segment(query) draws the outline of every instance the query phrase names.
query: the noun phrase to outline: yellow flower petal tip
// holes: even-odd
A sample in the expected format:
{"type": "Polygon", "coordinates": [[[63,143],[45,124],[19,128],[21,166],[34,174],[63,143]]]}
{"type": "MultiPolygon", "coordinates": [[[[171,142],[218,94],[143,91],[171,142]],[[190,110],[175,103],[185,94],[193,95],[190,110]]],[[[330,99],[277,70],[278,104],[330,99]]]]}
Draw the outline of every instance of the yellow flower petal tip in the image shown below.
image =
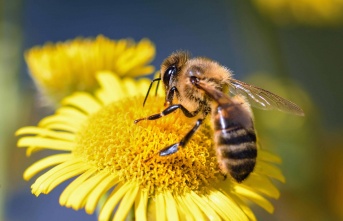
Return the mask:
{"type": "Polygon", "coordinates": [[[180,140],[192,126],[191,119],[186,119],[182,113],[177,112],[153,121],[144,121],[134,124],[135,119],[160,112],[163,108],[164,99],[160,96],[150,96],[144,108],[142,103],[150,81],[145,79],[137,81],[130,79],[121,79],[110,73],[102,72],[96,76],[101,86],[94,94],[76,93],[64,99],[61,106],[55,114],[42,120],[37,127],[26,127],[18,130],[16,134],[21,136],[17,146],[28,147],[32,152],[46,149],[63,151],[38,161],[26,170],[24,179],[29,179],[48,168],[52,168],[39,176],[32,186],[32,192],[36,195],[48,193],[61,183],[72,178],[76,178],[66,188],[61,195],[60,204],[77,210],[83,208],[89,213],[93,213],[98,205],[100,211],[98,220],[122,220],[129,216],[134,216],[136,220],[176,220],[186,218],[190,220],[256,220],[246,201],[250,200],[269,212],[273,212],[273,207],[266,197],[279,198],[279,192],[270,180],[272,178],[283,180],[282,172],[273,164],[279,162],[279,158],[263,150],[259,150],[256,168],[246,181],[240,184],[229,178],[224,180],[219,170],[212,137],[213,133],[207,121],[184,148],[170,156],[162,157],[157,154],[159,150],[180,140]],[[119,86],[111,87],[108,82],[119,86]]]}
{"type": "Polygon", "coordinates": [[[52,43],[48,43],[43,46],[37,46],[30,49],[25,53],[25,58],[30,73],[37,85],[44,95],[52,101],[57,102],[76,91],[85,91],[90,92],[99,87],[96,77],[97,72],[104,71],[109,71],[121,77],[135,77],[150,74],[154,72],[154,67],[149,63],[155,58],[155,46],[149,39],[143,39],[136,43],[130,39],[112,40],[102,35],[100,35],[95,38],[78,38],[64,42],[52,43]]]}

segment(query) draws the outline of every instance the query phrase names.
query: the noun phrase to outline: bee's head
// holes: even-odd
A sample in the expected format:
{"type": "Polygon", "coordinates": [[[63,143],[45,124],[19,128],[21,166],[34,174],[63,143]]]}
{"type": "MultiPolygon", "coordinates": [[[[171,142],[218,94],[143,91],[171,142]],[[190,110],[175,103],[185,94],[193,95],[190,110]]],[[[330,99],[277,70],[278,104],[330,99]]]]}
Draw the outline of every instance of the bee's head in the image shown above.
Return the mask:
{"type": "Polygon", "coordinates": [[[166,97],[165,105],[167,106],[171,105],[173,100],[175,92],[176,93],[178,93],[175,83],[177,79],[180,72],[184,66],[188,59],[189,55],[187,52],[183,51],[179,51],[172,54],[167,58],[164,60],[161,66],[161,79],[163,83],[165,89],[166,97]]]}

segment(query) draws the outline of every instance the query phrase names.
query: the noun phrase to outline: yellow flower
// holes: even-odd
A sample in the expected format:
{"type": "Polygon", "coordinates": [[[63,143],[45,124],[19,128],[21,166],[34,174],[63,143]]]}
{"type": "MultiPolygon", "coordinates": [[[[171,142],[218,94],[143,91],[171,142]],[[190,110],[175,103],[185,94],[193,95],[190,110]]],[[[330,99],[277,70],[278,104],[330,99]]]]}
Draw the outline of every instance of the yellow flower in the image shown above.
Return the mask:
{"type": "Polygon", "coordinates": [[[126,76],[135,77],[150,74],[154,71],[154,67],[148,64],[154,59],[155,53],[155,47],[153,43],[147,39],[142,40],[136,44],[133,40],[125,39],[115,41],[100,35],[94,39],[88,38],[78,38],[69,41],[56,43],[56,44],[49,43],[41,47],[36,46],[29,50],[25,54],[25,59],[28,65],[29,71],[41,91],[51,99],[58,102],[66,96],[76,91],[84,91],[91,92],[99,86],[95,78],[95,74],[99,71],[110,71],[121,77],[126,76]]]}
{"type": "Polygon", "coordinates": [[[84,208],[87,213],[92,214],[98,206],[100,210],[99,220],[124,220],[132,210],[136,220],[256,220],[246,201],[252,201],[269,212],[273,213],[273,206],[265,197],[278,198],[280,191],[271,183],[271,177],[284,182],[284,176],[274,164],[281,160],[276,156],[261,149],[259,151],[255,170],[241,185],[228,177],[225,181],[219,171],[212,139],[212,131],[208,122],[194,135],[185,148],[168,157],[159,157],[156,153],[167,145],[177,142],[192,126],[181,113],[171,114],[155,121],[143,121],[139,124],[134,124],[133,120],[163,110],[163,96],[150,96],[144,108],[142,102],[150,81],[146,79],[135,81],[129,78],[123,80],[107,71],[96,75],[101,88],[94,93],[77,92],[61,101],[62,105],[54,115],[45,118],[35,127],[25,127],[18,130],[16,134],[22,136],[18,142],[18,147],[27,147],[27,154],[42,150],[55,150],[60,152],[37,161],[25,171],[24,177],[27,181],[45,169],[51,168],[38,177],[32,186],[32,192],[37,196],[42,193],[47,194],[62,182],[77,177],[65,188],[60,197],[60,204],[77,210],[84,208]]]}
{"type": "Polygon", "coordinates": [[[253,2],[259,10],[260,12],[269,17],[275,22],[279,24],[286,24],[295,23],[314,26],[335,25],[341,25],[343,21],[343,1],[339,0],[253,0],[253,2]]]}

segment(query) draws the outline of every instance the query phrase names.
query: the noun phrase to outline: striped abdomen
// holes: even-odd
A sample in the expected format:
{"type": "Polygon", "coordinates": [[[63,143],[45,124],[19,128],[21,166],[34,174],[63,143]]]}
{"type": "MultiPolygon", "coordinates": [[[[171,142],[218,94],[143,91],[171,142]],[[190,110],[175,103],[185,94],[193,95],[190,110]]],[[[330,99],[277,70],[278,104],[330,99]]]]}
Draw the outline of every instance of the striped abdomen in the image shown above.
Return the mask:
{"type": "Polygon", "coordinates": [[[257,154],[256,141],[256,137],[253,125],[252,117],[250,112],[243,108],[241,104],[231,103],[230,104],[219,106],[214,110],[213,121],[215,132],[215,137],[217,156],[220,167],[224,174],[230,173],[230,174],[237,182],[241,182],[248,177],[253,170],[255,166],[257,154]]]}

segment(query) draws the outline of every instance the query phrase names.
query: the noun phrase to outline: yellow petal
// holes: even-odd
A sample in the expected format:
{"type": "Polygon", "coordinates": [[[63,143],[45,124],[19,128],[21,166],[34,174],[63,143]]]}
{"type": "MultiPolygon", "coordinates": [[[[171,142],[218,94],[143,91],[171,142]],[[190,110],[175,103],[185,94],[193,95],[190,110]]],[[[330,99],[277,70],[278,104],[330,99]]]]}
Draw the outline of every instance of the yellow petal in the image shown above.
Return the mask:
{"type": "Polygon", "coordinates": [[[82,125],[77,125],[77,127],[68,125],[64,123],[58,122],[60,123],[51,123],[47,125],[44,125],[44,129],[45,128],[53,130],[57,130],[71,132],[75,133],[79,130],[79,126],[80,126],[82,125]]]}
{"type": "Polygon", "coordinates": [[[83,165],[75,165],[71,167],[68,167],[65,171],[61,170],[61,171],[54,174],[47,180],[45,182],[45,188],[42,192],[46,194],[53,190],[54,188],[63,182],[71,178],[81,174],[87,170],[87,167],[83,167],[83,165]]]}
{"type": "Polygon", "coordinates": [[[141,190],[138,194],[137,198],[135,200],[135,216],[138,221],[146,221],[147,219],[147,209],[148,199],[148,195],[147,191],[143,191],[141,190]]]}
{"type": "Polygon", "coordinates": [[[166,207],[165,200],[163,194],[164,193],[157,193],[155,199],[155,205],[156,211],[155,209],[157,219],[161,221],[165,221],[167,220],[166,213],[166,207]]]}
{"type": "Polygon", "coordinates": [[[72,117],[73,119],[77,119],[79,121],[83,121],[87,120],[88,116],[84,113],[77,109],[71,107],[65,106],[64,106],[57,109],[56,114],[61,116],[68,117],[72,117]]]}
{"type": "Polygon", "coordinates": [[[67,141],[55,140],[56,139],[37,137],[23,137],[19,139],[17,145],[19,147],[34,146],[43,148],[47,149],[62,150],[66,151],[70,151],[74,148],[75,144],[75,143],[67,141]]]}
{"type": "Polygon", "coordinates": [[[80,186],[72,192],[66,205],[67,207],[71,207],[74,209],[79,209],[85,205],[87,200],[86,200],[93,190],[95,188],[108,176],[108,172],[106,171],[100,171],[100,172],[91,177],[84,182],[80,184],[80,186]]]}
{"type": "Polygon", "coordinates": [[[117,205],[118,203],[126,193],[129,189],[134,187],[133,184],[129,183],[125,183],[123,184],[121,183],[116,186],[116,187],[112,192],[110,196],[109,196],[101,210],[100,214],[99,215],[99,221],[105,221],[109,220],[112,213],[114,209],[117,205]]]}
{"type": "Polygon", "coordinates": [[[125,78],[124,80],[123,78],[122,84],[123,82],[123,86],[125,89],[126,95],[129,96],[135,96],[136,94],[137,88],[136,90],[137,85],[135,81],[133,80],[135,79],[129,78],[125,78]]]}
{"type": "Polygon", "coordinates": [[[85,206],[85,210],[88,214],[92,214],[95,210],[98,203],[102,196],[111,188],[116,185],[119,181],[118,177],[112,174],[110,174],[102,180],[101,181],[100,183],[96,185],[90,194],[89,193],[88,199],[85,206]]]}
{"type": "Polygon", "coordinates": [[[255,172],[259,174],[262,174],[272,178],[274,178],[282,182],[285,182],[285,178],[282,173],[280,169],[273,165],[262,161],[261,161],[257,163],[255,168],[254,171],[255,172]]]}
{"type": "Polygon", "coordinates": [[[103,72],[99,72],[96,76],[98,81],[102,88],[98,91],[97,96],[104,104],[108,104],[121,99],[126,96],[122,86],[120,78],[112,72],[108,72],[102,71],[103,72]]]}
{"type": "MultiPolygon", "coordinates": [[[[256,221],[256,218],[253,212],[246,203],[247,202],[245,202],[240,198],[236,195],[232,194],[230,194],[230,197],[234,199],[243,211],[246,214],[250,221],[256,221]]],[[[228,194],[226,193],[224,192],[224,194],[228,194]]]]}
{"type": "Polygon", "coordinates": [[[127,192],[124,196],[120,203],[118,208],[114,215],[113,221],[117,221],[125,220],[129,212],[132,207],[138,192],[139,188],[139,186],[133,184],[132,186],[127,192]]]}
{"type": "Polygon", "coordinates": [[[41,150],[42,150],[44,149],[39,147],[33,146],[29,146],[28,148],[27,146],[26,155],[27,156],[31,156],[31,154],[32,154],[41,150]]]}
{"type": "Polygon", "coordinates": [[[193,201],[195,205],[199,206],[199,207],[208,218],[212,221],[222,220],[218,215],[216,211],[212,209],[213,208],[208,205],[208,201],[206,198],[206,200],[202,197],[198,195],[194,192],[192,190],[191,194],[185,196],[186,198],[184,199],[188,200],[188,204],[186,205],[191,205],[192,201],[193,201]]]}
{"type": "Polygon", "coordinates": [[[68,168],[71,167],[76,164],[78,164],[81,162],[77,159],[72,159],[56,166],[48,171],[38,178],[35,182],[31,187],[32,188],[32,192],[37,196],[41,193],[44,193],[46,185],[46,183],[45,182],[49,180],[51,176],[52,176],[56,173],[64,172],[68,172],[68,168]]]}
{"type": "MultiPolygon", "coordinates": [[[[80,120],[76,119],[70,120],[73,118],[58,115],[54,115],[52,116],[46,117],[39,122],[39,126],[42,127],[49,128],[49,126],[54,126],[52,125],[59,124],[64,125],[73,128],[73,131],[77,131],[83,122],[83,120],[80,120]]],[[[67,131],[69,131],[68,129],[67,131]]]]}
{"type": "Polygon", "coordinates": [[[178,211],[180,215],[181,220],[192,221],[196,220],[200,221],[204,221],[207,220],[203,215],[202,211],[200,210],[199,209],[193,201],[190,205],[188,205],[186,200],[182,197],[178,195],[175,195],[176,204],[178,208],[178,211]],[[196,217],[196,218],[192,215],[194,214],[196,217]]]}
{"type": "Polygon", "coordinates": [[[16,132],[16,136],[24,135],[24,134],[28,135],[30,134],[34,135],[38,135],[46,137],[52,138],[69,141],[74,141],[75,139],[75,134],[64,132],[60,132],[49,130],[45,128],[34,127],[32,126],[30,127],[25,127],[21,128],[16,132]]]}
{"type": "Polygon", "coordinates": [[[276,163],[280,164],[282,161],[280,157],[267,151],[260,150],[258,154],[258,159],[262,160],[267,162],[276,163]]]}
{"type": "Polygon", "coordinates": [[[100,103],[93,98],[90,94],[83,92],[77,92],[72,95],[62,100],[62,104],[65,105],[70,105],[75,107],[78,108],[84,112],[88,114],[91,114],[98,111],[101,107],[100,103]]]}
{"type": "Polygon", "coordinates": [[[73,192],[85,181],[96,172],[96,169],[94,168],[89,168],[87,171],[78,177],[66,187],[66,188],[62,193],[59,199],[59,202],[62,206],[67,204],[67,202],[69,199],[72,193],[73,192]]]}
{"type": "MultiPolygon", "coordinates": [[[[239,207],[231,198],[226,196],[219,191],[215,190],[213,191],[212,191],[208,197],[208,202],[207,200],[208,205],[212,207],[224,220],[240,220],[244,221],[244,220],[248,221],[248,218],[239,207]]],[[[205,195],[203,198],[207,198],[205,195]]]]}
{"type": "Polygon", "coordinates": [[[150,65],[150,66],[141,67],[137,67],[133,69],[130,70],[130,73],[132,73],[132,76],[136,76],[149,74],[153,72],[154,72],[155,68],[155,67],[150,65]]]}
{"type": "Polygon", "coordinates": [[[258,205],[266,210],[267,212],[272,213],[273,213],[274,209],[273,205],[270,202],[260,195],[256,193],[255,192],[238,185],[234,187],[236,188],[235,189],[236,193],[243,196],[252,201],[258,205]]]}
{"type": "Polygon", "coordinates": [[[263,175],[252,173],[253,174],[250,174],[248,179],[242,184],[241,185],[247,188],[251,188],[251,190],[257,191],[264,194],[268,196],[276,199],[279,197],[280,193],[278,189],[275,186],[270,180],[270,179],[263,175]]]}
{"type": "Polygon", "coordinates": [[[168,219],[169,220],[178,221],[179,219],[176,203],[174,198],[170,192],[165,192],[164,199],[165,197],[166,207],[166,211],[168,219]]]}
{"type": "Polygon", "coordinates": [[[65,154],[58,154],[49,156],[42,159],[36,162],[26,169],[23,176],[25,180],[29,180],[30,179],[39,172],[45,169],[54,165],[59,164],[66,161],[70,160],[73,156],[69,153],[65,154]]]}

